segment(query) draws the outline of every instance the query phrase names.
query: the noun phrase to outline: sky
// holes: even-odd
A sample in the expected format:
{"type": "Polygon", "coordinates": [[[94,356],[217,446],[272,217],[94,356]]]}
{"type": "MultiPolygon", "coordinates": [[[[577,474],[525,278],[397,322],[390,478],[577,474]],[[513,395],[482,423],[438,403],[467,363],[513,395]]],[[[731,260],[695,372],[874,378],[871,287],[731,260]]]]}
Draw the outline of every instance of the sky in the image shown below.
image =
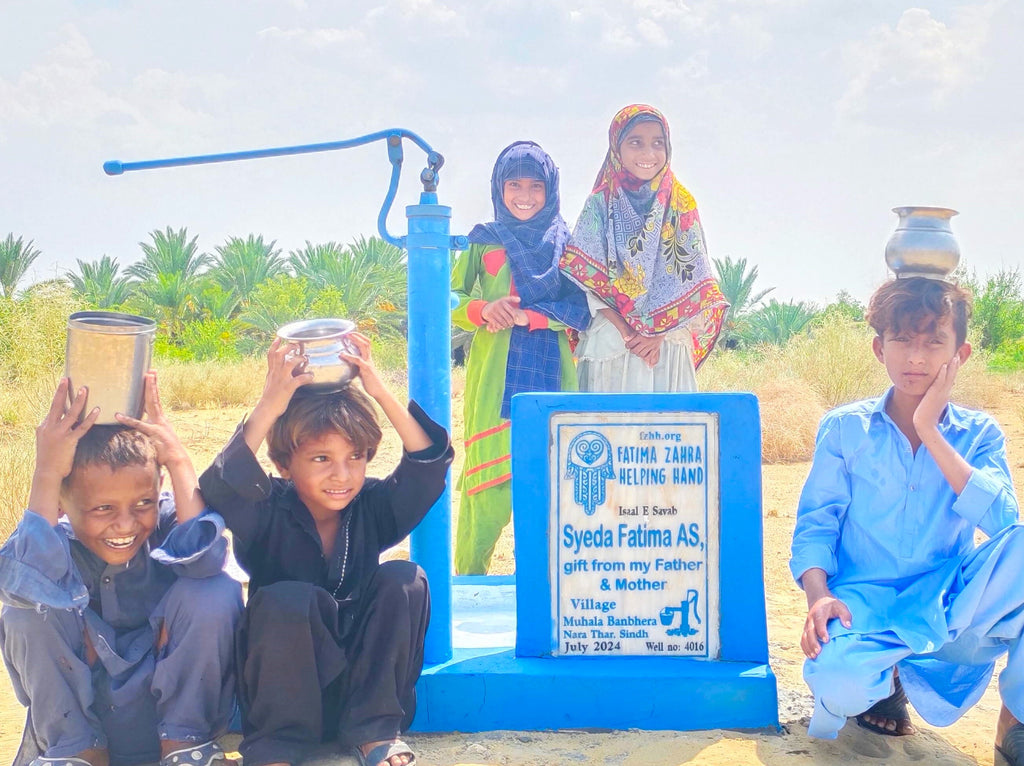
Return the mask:
{"type": "MultiPolygon", "coordinates": [[[[637,102],[654,104],[668,117],[672,132],[672,168],[697,199],[711,256],[746,258],[775,298],[828,303],[843,289],[862,302],[887,277],[883,249],[898,220],[892,207],[929,204],[959,210],[952,224],[963,254],[961,264],[981,276],[1017,266],[1024,179],[1024,70],[1013,53],[1024,41],[1024,3],[1001,0],[908,3],[885,0],[386,0],[137,0],[0,0],[0,236],[22,236],[42,251],[26,282],[51,278],[107,254],[127,266],[154,229],[187,227],[206,253],[232,236],[262,235],[286,252],[313,243],[372,235],[391,172],[384,144],[321,154],[105,176],[101,164],[333,141],[394,127],[413,130],[445,156],[438,201],[453,208],[452,234],[492,217],[488,179],[498,151],[516,139],[536,140],[561,167],[563,215],[572,226],[605,155],[608,123],[619,107],[637,102]]],[[[405,234],[404,206],[418,203],[424,154],[406,141],[403,180],[389,226],[392,234],[405,234]]]]}

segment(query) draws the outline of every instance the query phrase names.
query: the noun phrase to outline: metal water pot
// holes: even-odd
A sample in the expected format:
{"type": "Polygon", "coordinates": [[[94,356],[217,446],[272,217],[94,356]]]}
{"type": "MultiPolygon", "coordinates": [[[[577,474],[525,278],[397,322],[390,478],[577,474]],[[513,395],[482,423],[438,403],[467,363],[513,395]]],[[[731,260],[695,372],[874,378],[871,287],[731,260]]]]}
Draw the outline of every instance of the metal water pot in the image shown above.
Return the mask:
{"type": "Polygon", "coordinates": [[[959,246],[950,226],[950,218],[957,214],[956,210],[936,207],[909,206],[892,209],[899,217],[897,228],[888,241],[885,251],[885,261],[898,278],[921,277],[944,279],[958,266],[960,255],[959,246]]]}
{"type": "Polygon", "coordinates": [[[84,311],[72,314],[68,319],[65,374],[70,380],[69,394],[73,397],[78,388],[86,385],[88,393],[85,414],[95,407],[101,408],[97,423],[116,424],[114,414],[118,412],[136,418],[142,417],[144,404],[144,375],[150,370],[156,326],[154,319],[122,313],[101,311],[84,311]]]}
{"type": "Polygon", "coordinates": [[[357,373],[357,368],[339,357],[340,352],[359,357],[358,349],[347,336],[356,330],[356,324],[349,320],[337,318],[299,320],[283,326],[276,333],[284,341],[298,343],[299,354],[305,356],[307,361],[296,370],[296,374],[311,372],[315,378],[309,385],[313,390],[336,388],[349,382],[357,373]]]}

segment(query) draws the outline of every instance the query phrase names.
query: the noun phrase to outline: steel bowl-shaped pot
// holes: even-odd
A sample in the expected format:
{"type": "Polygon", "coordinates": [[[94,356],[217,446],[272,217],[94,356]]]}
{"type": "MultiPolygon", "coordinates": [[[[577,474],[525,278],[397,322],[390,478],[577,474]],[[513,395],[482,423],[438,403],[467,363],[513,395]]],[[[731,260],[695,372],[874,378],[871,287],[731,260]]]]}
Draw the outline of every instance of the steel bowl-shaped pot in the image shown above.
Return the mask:
{"type": "Polygon", "coordinates": [[[85,413],[98,406],[100,410],[97,424],[117,424],[114,416],[117,412],[136,418],[142,417],[144,405],[144,375],[150,368],[156,325],[153,319],[124,313],[100,311],[82,311],[69,316],[67,334],[65,374],[70,380],[69,394],[72,398],[77,389],[84,386],[88,389],[85,413]]]}
{"type": "Polygon", "coordinates": [[[339,356],[341,352],[359,357],[358,349],[348,336],[356,330],[356,324],[349,320],[338,318],[299,320],[283,326],[276,333],[284,341],[299,344],[298,353],[306,358],[305,362],[296,368],[295,375],[310,371],[315,378],[308,386],[317,389],[334,388],[348,383],[358,372],[357,368],[339,356]]]}
{"type": "Polygon", "coordinates": [[[909,206],[892,209],[899,217],[897,228],[888,241],[885,251],[885,261],[898,278],[921,277],[944,279],[958,266],[960,255],[959,246],[950,226],[950,218],[958,213],[954,209],[933,207],[909,206]]]}

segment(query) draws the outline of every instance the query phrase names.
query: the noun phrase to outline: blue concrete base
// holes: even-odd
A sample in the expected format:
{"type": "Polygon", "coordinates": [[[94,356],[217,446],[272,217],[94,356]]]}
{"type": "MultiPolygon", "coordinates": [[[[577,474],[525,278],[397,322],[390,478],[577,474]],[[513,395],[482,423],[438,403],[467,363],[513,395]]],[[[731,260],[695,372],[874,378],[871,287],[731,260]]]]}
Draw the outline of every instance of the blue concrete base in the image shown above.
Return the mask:
{"type": "Polygon", "coordinates": [[[419,732],[559,729],[564,728],[636,728],[652,730],[695,730],[719,728],[778,728],[776,678],[767,664],[701,661],[684,658],[604,658],[598,661],[587,658],[517,658],[511,649],[456,649],[452,661],[424,668],[418,687],[418,710],[412,729],[419,732]]]}

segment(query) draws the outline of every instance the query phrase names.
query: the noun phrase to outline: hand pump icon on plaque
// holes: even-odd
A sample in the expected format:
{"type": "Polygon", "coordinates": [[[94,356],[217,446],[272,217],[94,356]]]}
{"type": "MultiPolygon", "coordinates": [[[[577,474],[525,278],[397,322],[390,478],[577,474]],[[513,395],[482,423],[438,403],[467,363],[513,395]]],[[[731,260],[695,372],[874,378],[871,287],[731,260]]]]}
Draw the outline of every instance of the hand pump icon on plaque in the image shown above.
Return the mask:
{"type": "Polygon", "coordinates": [[[680,617],[680,626],[666,631],[668,636],[694,636],[698,631],[690,626],[691,614],[698,624],[702,622],[698,610],[698,591],[694,589],[687,589],[687,599],[681,602],[679,607],[671,607],[667,606],[660,611],[660,621],[663,626],[669,626],[673,624],[677,612],[680,617]]]}

